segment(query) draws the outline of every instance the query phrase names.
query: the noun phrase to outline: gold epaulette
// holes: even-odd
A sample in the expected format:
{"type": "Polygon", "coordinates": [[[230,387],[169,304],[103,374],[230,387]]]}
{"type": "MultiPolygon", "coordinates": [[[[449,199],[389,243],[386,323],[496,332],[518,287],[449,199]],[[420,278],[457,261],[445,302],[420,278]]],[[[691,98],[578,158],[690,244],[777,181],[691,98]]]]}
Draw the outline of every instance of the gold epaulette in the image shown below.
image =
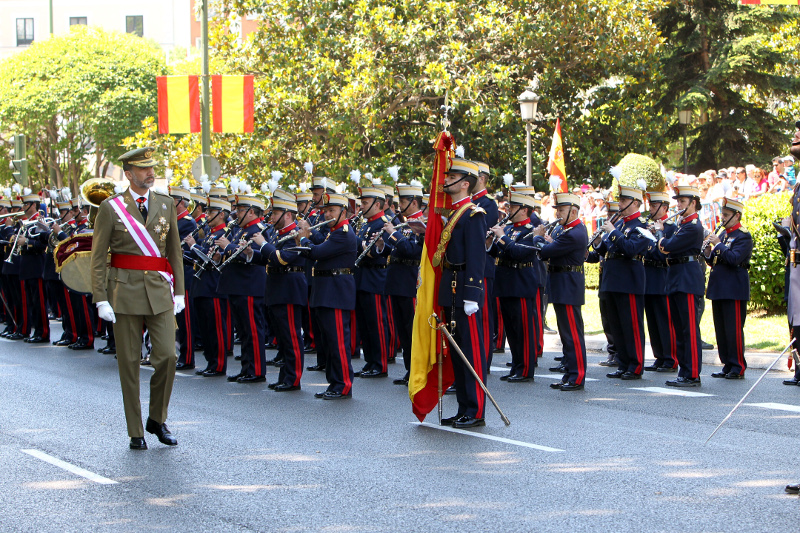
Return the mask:
{"type": "Polygon", "coordinates": [[[486,214],[486,211],[482,208],[474,204],[471,204],[471,210],[470,217],[474,216],[474,215],[479,213],[486,214]]]}

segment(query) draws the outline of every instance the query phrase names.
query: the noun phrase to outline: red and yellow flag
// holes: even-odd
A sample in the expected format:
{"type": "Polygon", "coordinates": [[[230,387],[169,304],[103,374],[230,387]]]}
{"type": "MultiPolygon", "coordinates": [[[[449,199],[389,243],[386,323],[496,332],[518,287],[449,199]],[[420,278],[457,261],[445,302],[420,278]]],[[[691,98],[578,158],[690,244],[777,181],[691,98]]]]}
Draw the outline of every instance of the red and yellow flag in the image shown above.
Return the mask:
{"type": "MultiPolygon", "coordinates": [[[[441,308],[437,304],[437,294],[441,276],[441,267],[434,267],[432,261],[444,227],[442,216],[451,205],[450,197],[443,192],[444,178],[455,147],[455,141],[451,134],[445,131],[440,133],[434,145],[436,152],[430,190],[428,218],[419,272],[416,309],[413,324],[411,358],[408,389],[413,412],[421,422],[439,401],[438,384],[437,351],[442,349],[441,334],[430,326],[428,320],[432,313],[436,312],[439,317],[444,319],[441,308]]],[[[454,381],[452,365],[448,357],[442,366],[442,391],[446,390],[454,381]]]]}
{"type": "Polygon", "coordinates": [[[157,85],[158,117],[159,133],[196,133],[201,131],[201,118],[198,76],[160,76],[156,77],[157,85]]]}
{"type": "Polygon", "coordinates": [[[561,178],[561,192],[568,192],[568,187],[565,169],[565,165],[561,130],[559,118],[557,122],[552,142],[547,166],[547,170],[550,176],[557,176],[561,178]]]}
{"type": "Polygon", "coordinates": [[[212,131],[219,133],[253,133],[254,98],[253,75],[242,76],[228,75],[212,75],[212,94],[213,126],[212,131]]]}

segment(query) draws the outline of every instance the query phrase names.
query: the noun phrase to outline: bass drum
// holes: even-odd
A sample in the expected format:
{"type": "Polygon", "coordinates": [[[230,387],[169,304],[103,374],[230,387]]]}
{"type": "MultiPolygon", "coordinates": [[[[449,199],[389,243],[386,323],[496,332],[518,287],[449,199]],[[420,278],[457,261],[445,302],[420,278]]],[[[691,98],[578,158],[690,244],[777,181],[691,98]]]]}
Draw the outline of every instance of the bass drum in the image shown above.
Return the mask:
{"type": "Polygon", "coordinates": [[[66,239],[55,248],[54,257],[56,272],[60,274],[63,283],[72,291],[87,294],[92,294],[91,255],[93,232],[88,232],[74,235],[66,239]]]}

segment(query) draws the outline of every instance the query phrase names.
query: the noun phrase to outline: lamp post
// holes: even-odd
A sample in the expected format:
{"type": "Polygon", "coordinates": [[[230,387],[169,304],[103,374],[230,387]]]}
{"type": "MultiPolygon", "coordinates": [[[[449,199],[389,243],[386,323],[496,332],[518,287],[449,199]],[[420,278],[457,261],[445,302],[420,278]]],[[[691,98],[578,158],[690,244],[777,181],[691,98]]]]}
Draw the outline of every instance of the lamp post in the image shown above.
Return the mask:
{"type": "Polygon", "coordinates": [[[678,113],[679,123],[683,125],[683,148],[684,174],[688,174],[687,149],[687,135],[688,125],[691,121],[692,111],[690,110],[680,110],[678,113]]]}
{"type": "Polygon", "coordinates": [[[539,100],[541,98],[530,89],[526,89],[518,98],[520,106],[521,117],[526,126],[526,185],[532,185],[532,169],[531,146],[531,133],[533,126],[533,121],[536,116],[539,100]]]}

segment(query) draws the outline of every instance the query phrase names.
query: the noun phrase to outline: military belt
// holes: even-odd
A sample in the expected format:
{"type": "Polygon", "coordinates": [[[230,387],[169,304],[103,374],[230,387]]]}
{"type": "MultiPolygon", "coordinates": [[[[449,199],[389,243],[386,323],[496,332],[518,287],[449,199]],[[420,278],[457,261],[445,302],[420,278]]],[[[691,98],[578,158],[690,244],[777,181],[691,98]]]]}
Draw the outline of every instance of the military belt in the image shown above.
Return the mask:
{"type": "Polygon", "coordinates": [[[529,268],[534,266],[534,262],[518,262],[506,260],[498,259],[497,266],[500,266],[513,269],[520,269],[529,268]]]}
{"type": "Polygon", "coordinates": [[[387,268],[387,264],[376,264],[372,263],[374,264],[363,264],[357,265],[360,267],[358,268],[369,269],[383,269],[387,268]]]}
{"type": "Polygon", "coordinates": [[[350,268],[341,268],[325,270],[319,270],[315,268],[312,271],[312,277],[331,277],[343,275],[352,275],[354,271],[350,268]]]}
{"type": "Polygon", "coordinates": [[[266,270],[268,274],[279,274],[296,273],[300,273],[305,272],[305,267],[297,266],[285,266],[287,267],[268,266],[266,270]]]}
{"type": "Polygon", "coordinates": [[[456,272],[459,271],[466,271],[466,263],[458,264],[453,264],[446,260],[442,261],[442,268],[448,270],[456,272]]]}
{"type": "Polygon", "coordinates": [[[647,266],[659,268],[665,268],[663,269],[669,268],[667,264],[661,261],[645,259],[643,262],[645,266],[647,266]]]}
{"type": "Polygon", "coordinates": [[[548,269],[550,273],[557,273],[572,272],[583,273],[584,269],[583,270],[583,265],[550,265],[548,269]]]}
{"type": "Polygon", "coordinates": [[[697,256],[683,256],[685,257],[669,258],[669,256],[666,260],[668,265],[670,266],[679,264],[683,264],[691,262],[699,262],[702,260],[697,256]]]}
{"type": "Polygon", "coordinates": [[[606,260],[617,259],[623,259],[642,262],[644,258],[640,255],[630,257],[624,254],[618,253],[609,253],[605,256],[606,260]]]}
{"type": "Polygon", "coordinates": [[[402,259],[390,256],[389,263],[393,265],[401,265],[418,267],[421,261],[417,259],[402,259]]]}

